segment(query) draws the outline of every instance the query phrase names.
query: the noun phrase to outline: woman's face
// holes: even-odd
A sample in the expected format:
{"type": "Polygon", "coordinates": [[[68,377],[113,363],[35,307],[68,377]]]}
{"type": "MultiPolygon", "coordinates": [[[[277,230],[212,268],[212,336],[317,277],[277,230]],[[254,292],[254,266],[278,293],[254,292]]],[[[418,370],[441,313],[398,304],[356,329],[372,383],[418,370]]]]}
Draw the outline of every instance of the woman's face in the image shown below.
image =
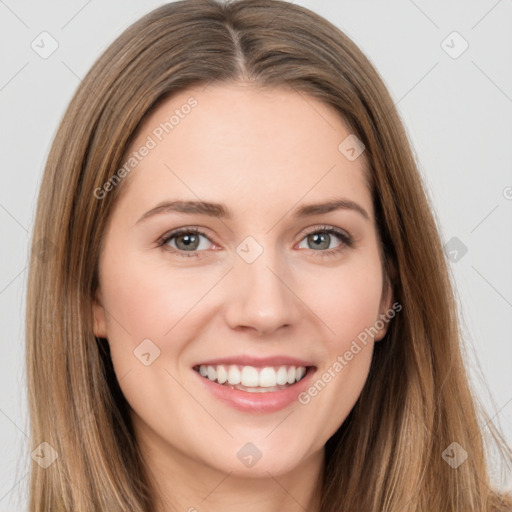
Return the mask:
{"type": "Polygon", "coordinates": [[[382,317],[391,307],[391,296],[385,292],[371,195],[364,178],[365,156],[336,111],[311,97],[285,88],[263,90],[245,83],[187,90],[162,103],[146,120],[127,154],[121,195],[109,220],[100,260],[100,286],[94,306],[95,336],[107,338],[120,387],[130,405],[138,442],[161,468],[175,461],[248,476],[278,475],[321,456],[324,444],[346,418],[360,394],[368,374],[374,342],[384,337],[387,326],[382,317]],[[326,208],[338,201],[338,208],[326,208]]]}

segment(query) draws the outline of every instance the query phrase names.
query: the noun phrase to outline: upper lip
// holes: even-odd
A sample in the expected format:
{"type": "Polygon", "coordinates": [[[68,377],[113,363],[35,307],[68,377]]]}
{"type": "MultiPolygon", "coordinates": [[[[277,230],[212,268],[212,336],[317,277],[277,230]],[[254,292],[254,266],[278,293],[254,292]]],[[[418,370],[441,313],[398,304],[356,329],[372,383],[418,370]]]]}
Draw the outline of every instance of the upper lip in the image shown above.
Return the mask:
{"type": "Polygon", "coordinates": [[[288,356],[282,355],[263,357],[257,357],[245,355],[238,356],[234,356],[222,357],[204,361],[198,362],[194,367],[202,365],[209,366],[213,366],[225,364],[229,365],[229,364],[245,366],[261,367],[272,366],[294,366],[298,367],[302,366],[306,367],[313,366],[313,362],[288,356]]]}

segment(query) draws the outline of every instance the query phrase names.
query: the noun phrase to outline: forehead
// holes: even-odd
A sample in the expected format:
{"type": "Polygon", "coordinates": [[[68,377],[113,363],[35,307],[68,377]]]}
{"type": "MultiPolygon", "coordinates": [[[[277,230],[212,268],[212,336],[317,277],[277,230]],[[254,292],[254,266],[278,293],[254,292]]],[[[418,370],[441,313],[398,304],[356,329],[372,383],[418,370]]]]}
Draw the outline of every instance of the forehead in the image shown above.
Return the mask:
{"type": "Polygon", "coordinates": [[[241,83],[190,88],[162,101],[145,120],[125,156],[125,162],[132,158],[134,165],[123,185],[126,194],[146,202],[155,199],[155,194],[186,196],[191,199],[227,198],[228,192],[232,199],[243,199],[245,204],[252,203],[277,202],[296,203],[303,197],[309,201],[340,194],[356,197],[370,213],[371,203],[366,176],[366,161],[363,154],[354,160],[349,159],[340,149],[340,144],[352,135],[349,128],[335,109],[308,95],[288,87],[268,88],[241,83]]]}

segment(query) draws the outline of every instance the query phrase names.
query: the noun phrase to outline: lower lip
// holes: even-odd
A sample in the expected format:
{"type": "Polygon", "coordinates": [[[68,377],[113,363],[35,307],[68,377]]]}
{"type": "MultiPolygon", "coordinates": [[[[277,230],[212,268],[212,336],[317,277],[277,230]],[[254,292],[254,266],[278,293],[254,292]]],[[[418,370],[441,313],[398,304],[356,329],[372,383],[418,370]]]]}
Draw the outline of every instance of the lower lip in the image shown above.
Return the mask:
{"type": "Polygon", "coordinates": [[[197,371],[192,370],[197,376],[206,388],[210,392],[218,399],[234,408],[244,412],[257,413],[269,413],[278,411],[285,408],[297,400],[298,395],[306,389],[312,379],[316,369],[315,367],[308,367],[307,373],[299,382],[277,391],[269,392],[257,392],[253,393],[231,388],[231,387],[214,382],[202,376],[197,371]]]}

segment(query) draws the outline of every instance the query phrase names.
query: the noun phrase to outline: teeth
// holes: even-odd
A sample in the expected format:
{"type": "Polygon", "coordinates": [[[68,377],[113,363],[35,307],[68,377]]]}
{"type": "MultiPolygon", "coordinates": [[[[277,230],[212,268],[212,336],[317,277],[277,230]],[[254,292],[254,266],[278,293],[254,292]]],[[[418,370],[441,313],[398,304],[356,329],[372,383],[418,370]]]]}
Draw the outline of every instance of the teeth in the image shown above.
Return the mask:
{"type": "Polygon", "coordinates": [[[249,366],[244,366],[241,373],[241,384],[244,386],[253,387],[257,387],[259,384],[259,376],[258,371],[256,368],[249,366]]]}
{"type": "Polygon", "coordinates": [[[225,368],[224,366],[220,365],[218,366],[217,367],[217,379],[218,383],[223,384],[228,380],[228,373],[225,368]]]}
{"type": "MultiPolygon", "coordinates": [[[[211,381],[221,384],[227,383],[234,386],[241,385],[250,388],[273,388],[272,390],[278,389],[276,386],[290,385],[301,380],[306,375],[306,367],[285,366],[256,368],[251,366],[225,365],[217,365],[213,366],[205,365],[200,365],[198,370],[201,375],[211,381]]],[[[260,390],[255,390],[252,392],[257,392],[260,390]]]]}
{"type": "Polygon", "coordinates": [[[276,383],[279,385],[285,385],[287,382],[287,372],[288,374],[286,367],[282,366],[281,366],[278,371],[276,375],[276,383]]]}
{"type": "Polygon", "coordinates": [[[212,381],[215,381],[217,377],[217,372],[215,368],[211,366],[208,366],[207,369],[207,378],[212,381]]]}
{"type": "Polygon", "coordinates": [[[240,384],[241,380],[241,374],[237,366],[232,365],[229,367],[228,374],[228,383],[232,385],[235,385],[240,384]]]}
{"type": "Polygon", "coordinates": [[[277,381],[277,374],[274,369],[269,367],[265,367],[260,371],[258,383],[259,387],[272,387],[276,385],[277,381]]]}

